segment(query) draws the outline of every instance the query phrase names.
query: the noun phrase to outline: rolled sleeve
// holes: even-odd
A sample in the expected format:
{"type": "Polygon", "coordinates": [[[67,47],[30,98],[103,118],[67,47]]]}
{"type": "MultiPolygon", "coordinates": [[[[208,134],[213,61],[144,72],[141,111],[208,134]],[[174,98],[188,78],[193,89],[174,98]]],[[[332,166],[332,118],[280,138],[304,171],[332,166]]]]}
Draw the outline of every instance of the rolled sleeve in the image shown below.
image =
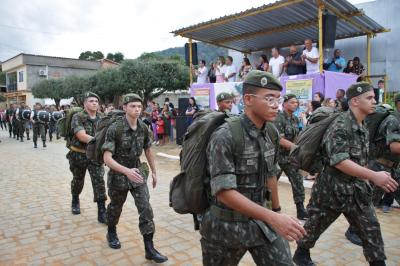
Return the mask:
{"type": "Polygon", "coordinates": [[[82,130],[85,130],[84,126],[80,118],[78,112],[76,115],[75,113],[73,117],[72,118],[71,125],[71,129],[72,129],[74,134],[75,134],[82,130]]]}
{"type": "Polygon", "coordinates": [[[207,149],[208,171],[209,169],[211,192],[214,197],[218,192],[222,190],[233,189],[237,189],[237,179],[235,173],[234,156],[233,145],[233,138],[231,132],[229,128],[223,126],[216,130],[212,135],[208,144],[207,149]]]}
{"type": "Polygon", "coordinates": [[[281,168],[280,168],[278,163],[277,163],[273,165],[271,169],[272,170],[268,170],[267,177],[268,178],[274,177],[279,176],[277,175],[281,172],[281,168]]]}
{"type": "Polygon", "coordinates": [[[337,119],[328,129],[323,139],[323,144],[326,155],[328,158],[329,166],[333,166],[345,160],[350,158],[349,149],[349,145],[348,134],[345,123],[343,119],[337,119]]]}
{"type": "Polygon", "coordinates": [[[102,146],[102,150],[103,152],[108,151],[112,153],[113,155],[115,152],[115,126],[113,125],[107,130],[104,144],[102,146]]]}
{"type": "Polygon", "coordinates": [[[222,175],[216,176],[212,178],[210,184],[211,188],[211,192],[212,196],[216,196],[219,191],[223,190],[236,189],[237,187],[237,183],[236,176],[233,174],[224,174],[222,175]]]}

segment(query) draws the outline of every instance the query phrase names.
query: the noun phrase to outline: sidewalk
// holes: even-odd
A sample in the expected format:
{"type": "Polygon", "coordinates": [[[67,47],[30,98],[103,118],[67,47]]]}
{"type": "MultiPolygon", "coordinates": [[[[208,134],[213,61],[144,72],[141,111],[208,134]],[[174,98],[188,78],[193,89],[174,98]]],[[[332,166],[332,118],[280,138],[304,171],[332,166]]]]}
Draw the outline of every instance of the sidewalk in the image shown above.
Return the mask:
{"type": "MultiPolygon", "coordinates": [[[[9,138],[5,131],[0,131],[0,196],[0,265],[62,265],[154,265],[144,259],[144,249],[138,226],[138,216],[132,197],[128,196],[118,227],[119,237],[123,247],[119,250],[113,250],[108,247],[106,241],[106,226],[97,223],[97,206],[92,201],[93,196],[89,176],[86,177],[86,182],[81,198],[81,215],[73,216],[70,211],[71,198],[70,193],[71,174],[65,155],[67,151],[64,142],[60,140],[48,144],[46,149],[40,148],[34,150],[32,142],[21,143],[9,138]]],[[[154,211],[156,228],[155,240],[156,248],[169,257],[169,261],[164,265],[201,265],[200,235],[193,230],[192,216],[176,214],[168,205],[169,182],[179,172],[179,161],[156,156],[159,182],[156,189],[150,189],[152,206],[154,211]]],[[[344,233],[349,225],[342,215],[325,233],[312,251],[312,256],[318,265],[366,265],[361,248],[352,244],[345,239],[344,233]]],[[[389,214],[384,214],[378,209],[377,214],[381,224],[389,265],[400,265],[400,210],[395,209],[389,214]]],[[[280,195],[283,212],[295,216],[295,210],[289,185],[280,182],[280,195]]],[[[154,147],[155,153],[160,152],[176,155],[180,152],[174,144],[161,147],[154,147]]],[[[250,255],[246,254],[240,265],[254,265],[250,255]]],[[[291,248],[294,253],[295,244],[291,243],[291,248]]],[[[310,190],[306,188],[306,193],[309,194],[310,190]]]]}

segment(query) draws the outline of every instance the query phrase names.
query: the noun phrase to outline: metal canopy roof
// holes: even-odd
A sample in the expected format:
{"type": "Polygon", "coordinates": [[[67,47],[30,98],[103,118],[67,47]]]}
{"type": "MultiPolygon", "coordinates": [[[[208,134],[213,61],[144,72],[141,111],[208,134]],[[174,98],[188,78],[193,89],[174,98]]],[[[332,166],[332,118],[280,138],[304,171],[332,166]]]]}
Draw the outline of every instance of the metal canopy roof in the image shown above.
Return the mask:
{"type": "Polygon", "coordinates": [[[268,49],[274,46],[281,47],[286,47],[292,44],[302,44],[305,38],[311,38],[314,42],[318,41],[318,8],[321,3],[327,12],[337,15],[336,39],[341,39],[367,35],[373,36],[380,33],[389,31],[367,16],[360,10],[346,0],[282,0],[274,3],[246,10],[246,11],[222,17],[195,25],[180,29],[172,32],[176,36],[180,36],[247,53],[268,49]]]}

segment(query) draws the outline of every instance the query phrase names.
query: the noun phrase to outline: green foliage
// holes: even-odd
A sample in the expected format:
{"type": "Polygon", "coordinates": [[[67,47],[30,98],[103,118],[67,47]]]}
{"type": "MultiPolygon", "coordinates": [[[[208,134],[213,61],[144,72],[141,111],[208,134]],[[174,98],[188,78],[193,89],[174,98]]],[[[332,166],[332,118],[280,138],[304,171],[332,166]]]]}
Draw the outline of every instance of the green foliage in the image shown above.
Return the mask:
{"type": "MultiPolygon", "coordinates": [[[[228,54],[228,49],[200,42],[197,43],[198,51],[198,59],[201,60],[205,60],[207,65],[210,65],[211,62],[216,62],[218,56],[227,56],[228,54]]],[[[163,58],[174,58],[179,57],[184,63],[185,57],[185,52],[184,47],[174,47],[176,48],[171,48],[161,51],[153,53],[155,54],[162,57],[163,58]]]]}
{"type": "Polygon", "coordinates": [[[0,84],[6,84],[6,73],[1,71],[0,72],[0,84]]]}
{"type": "Polygon", "coordinates": [[[0,94],[0,102],[5,102],[6,101],[6,97],[4,95],[0,94]]]}
{"type": "Polygon", "coordinates": [[[114,62],[121,63],[124,59],[124,55],[120,52],[116,52],[115,54],[111,53],[108,53],[106,58],[110,60],[113,60],[114,62]]]}
{"type": "Polygon", "coordinates": [[[104,54],[100,51],[85,51],[80,54],[79,59],[86,60],[90,60],[94,61],[102,59],[104,59],[104,54]]]}
{"type": "Polygon", "coordinates": [[[35,85],[32,89],[33,95],[37,98],[53,98],[58,106],[60,99],[73,97],[80,106],[83,102],[83,96],[85,92],[90,91],[97,93],[105,102],[110,102],[114,101],[115,97],[131,92],[137,93],[144,97],[145,102],[151,98],[157,97],[166,91],[170,91],[186,89],[189,85],[189,71],[187,67],[183,65],[181,61],[177,60],[155,60],[155,58],[147,55],[144,60],[124,60],[119,68],[111,68],[100,71],[93,75],[81,77],[75,76],[71,76],[58,80],[44,80],[35,85]]]}

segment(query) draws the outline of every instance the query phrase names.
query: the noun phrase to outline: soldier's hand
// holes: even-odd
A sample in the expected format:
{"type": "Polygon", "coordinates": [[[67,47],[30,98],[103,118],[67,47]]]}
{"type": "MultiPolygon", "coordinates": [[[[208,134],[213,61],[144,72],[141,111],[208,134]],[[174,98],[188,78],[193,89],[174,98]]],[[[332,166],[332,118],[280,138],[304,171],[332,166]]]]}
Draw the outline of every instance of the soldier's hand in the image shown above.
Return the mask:
{"type": "Polygon", "coordinates": [[[157,175],[154,173],[152,173],[152,184],[153,188],[155,188],[157,184],[158,178],[157,180],[157,175]]]}
{"type": "Polygon", "coordinates": [[[131,181],[135,183],[143,183],[143,178],[140,174],[139,170],[135,168],[131,168],[133,169],[127,169],[126,173],[125,174],[128,178],[131,181]]]}
{"type": "Polygon", "coordinates": [[[276,215],[270,224],[276,232],[284,238],[289,241],[297,241],[301,239],[302,237],[306,235],[306,232],[298,220],[285,214],[275,213],[276,215]]]}
{"type": "Polygon", "coordinates": [[[383,189],[387,193],[396,191],[399,184],[392,178],[391,177],[390,173],[389,173],[385,171],[379,171],[381,172],[376,172],[372,181],[375,185],[383,189]]]}

